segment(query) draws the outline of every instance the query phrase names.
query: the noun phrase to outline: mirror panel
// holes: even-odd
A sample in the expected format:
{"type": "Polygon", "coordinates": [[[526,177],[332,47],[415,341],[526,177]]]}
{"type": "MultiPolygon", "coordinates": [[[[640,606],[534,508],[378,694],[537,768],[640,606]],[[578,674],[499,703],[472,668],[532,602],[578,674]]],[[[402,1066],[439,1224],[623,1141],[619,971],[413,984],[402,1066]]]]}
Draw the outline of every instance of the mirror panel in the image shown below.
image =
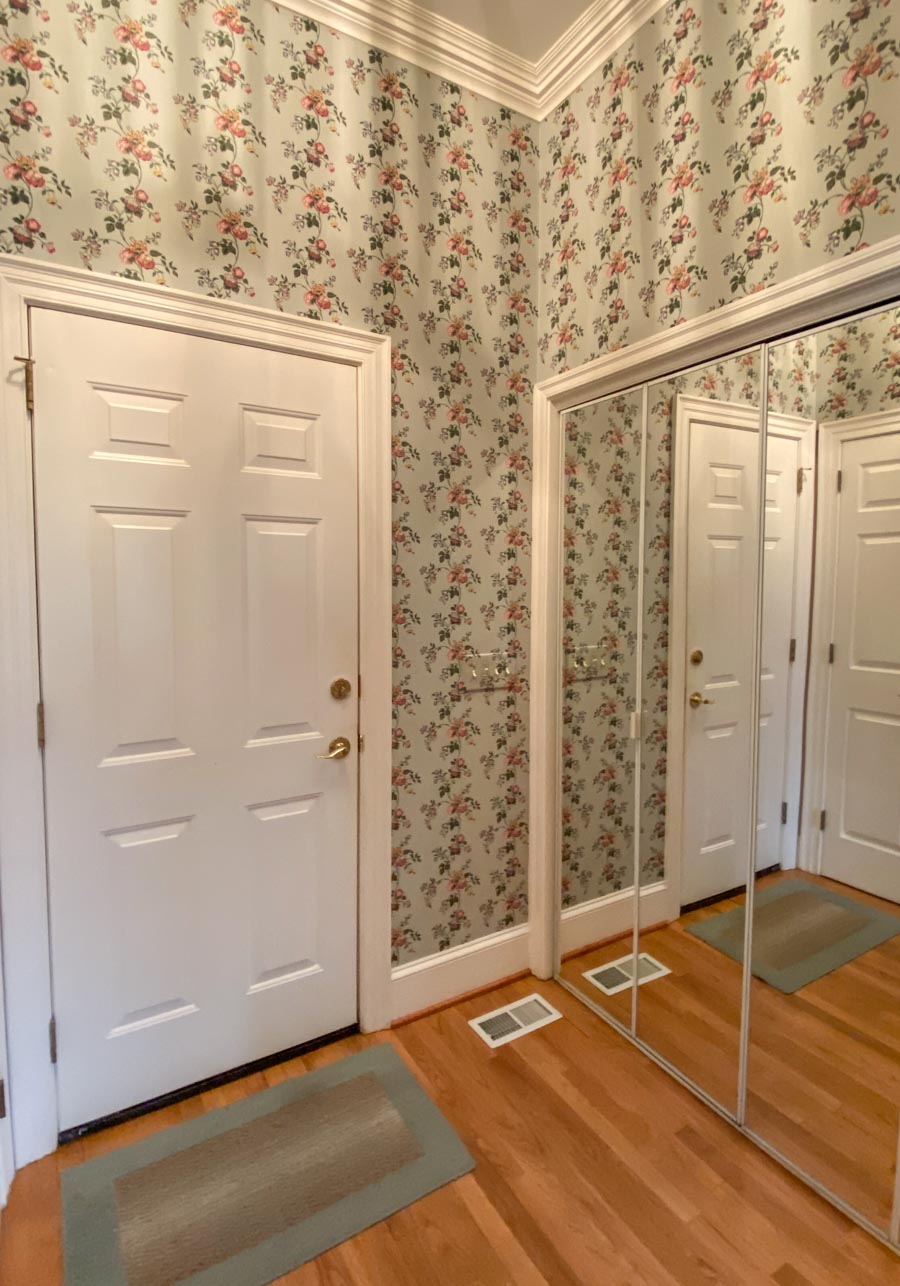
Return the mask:
{"type": "Polygon", "coordinates": [[[743,966],[707,939],[707,926],[725,912],[740,915],[746,887],[751,829],[750,808],[754,630],[758,568],[761,355],[758,349],[649,387],[647,432],[642,681],[642,754],[640,778],[640,950],[648,980],[639,987],[637,1036],[731,1114],[737,1107],[743,966]]]}
{"type": "Polygon", "coordinates": [[[882,1230],[889,1229],[894,1198],[900,1106],[900,308],[833,326],[770,348],[759,758],[758,871],[754,897],[746,1126],[882,1230]]]}
{"type": "Polygon", "coordinates": [[[640,499],[643,390],[636,390],[574,410],[565,417],[565,506],[563,622],[562,871],[560,935],[561,975],[617,1021],[631,1028],[631,987],[627,973],[614,963],[633,951],[635,742],[630,737],[629,716],[636,709],[640,499]]]}

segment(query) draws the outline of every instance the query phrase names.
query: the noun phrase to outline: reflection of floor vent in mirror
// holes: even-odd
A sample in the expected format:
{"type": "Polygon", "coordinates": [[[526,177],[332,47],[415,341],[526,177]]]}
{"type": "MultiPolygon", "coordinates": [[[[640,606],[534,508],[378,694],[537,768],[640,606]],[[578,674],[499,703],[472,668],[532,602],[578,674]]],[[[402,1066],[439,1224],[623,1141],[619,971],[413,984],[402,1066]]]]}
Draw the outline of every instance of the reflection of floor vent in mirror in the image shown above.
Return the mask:
{"type": "Polygon", "coordinates": [[[488,1045],[495,1048],[562,1017],[561,1013],[552,1006],[537,992],[525,998],[472,1020],[468,1023],[488,1045]]]}
{"type": "MultiPolygon", "coordinates": [[[[582,976],[607,995],[613,995],[631,987],[633,976],[633,953],[584,972],[582,976]]],[[[641,952],[638,957],[638,980],[639,986],[670,973],[669,969],[647,953],[641,952]]]]}

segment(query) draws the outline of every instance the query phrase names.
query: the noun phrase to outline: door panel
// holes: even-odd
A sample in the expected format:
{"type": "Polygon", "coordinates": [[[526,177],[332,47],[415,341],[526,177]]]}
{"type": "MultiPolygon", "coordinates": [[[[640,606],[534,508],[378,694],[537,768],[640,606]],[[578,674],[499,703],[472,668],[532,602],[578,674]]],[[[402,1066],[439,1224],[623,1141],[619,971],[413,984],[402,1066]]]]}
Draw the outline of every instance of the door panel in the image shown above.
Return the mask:
{"type": "Polygon", "coordinates": [[[749,691],[752,664],[758,492],[758,413],[754,408],[692,401],[680,408],[678,427],[684,438],[684,477],[679,484],[687,488],[686,597],[687,648],[703,653],[700,663],[686,662],[681,699],[685,701],[685,787],[681,903],[685,905],[742,885],[746,877],[750,756],[749,691]],[[702,703],[694,707],[687,705],[688,693],[698,693],[702,703]]]}
{"type": "Polygon", "coordinates": [[[330,680],[357,675],[356,376],[348,367],[203,338],[41,310],[33,313],[33,340],[43,379],[34,430],[43,695],[48,726],[45,758],[54,994],[59,1046],[60,1126],[70,1127],[343,1027],[356,1018],[356,704],[331,699],[330,680]],[[355,749],[342,762],[317,759],[335,736],[347,736],[355,749]]]}
{"type": "Polygon", "coordinates": [[[834,657],[829,702],[825,795],[827,824],[822,839],[822,874],[895,902],[900,900],[900,624],[900,434],[900,416],[896,430],[855,438],[848,433],[840,442],[838,464],[843,482],[837,500],[837,554],[834,576],[835,609],[833,628],[834,657]]]}

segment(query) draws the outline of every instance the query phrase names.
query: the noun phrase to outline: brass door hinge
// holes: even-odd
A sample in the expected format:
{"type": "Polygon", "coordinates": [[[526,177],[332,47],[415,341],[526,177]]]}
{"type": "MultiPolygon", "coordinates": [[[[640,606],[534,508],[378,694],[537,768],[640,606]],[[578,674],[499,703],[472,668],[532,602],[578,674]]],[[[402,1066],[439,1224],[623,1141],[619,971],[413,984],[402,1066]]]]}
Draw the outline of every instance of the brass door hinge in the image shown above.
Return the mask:
{"type": "Polygon", "coordinates": [[[363,752],[365,748],[365,740],[364,735],[360,733],[358,736],[358,749],[359,753],[363,752]]]}
{"type": "Polygon", "coordinates": [[[7,1114],[7,1110],[5,1088],[5,1084],[4,1080],[0,1079],[0,1120],[6,1119],[7,1114]]]}
{"type": "Polygon", "coordinates": [[[34,408],[34,371],[35,361],[32,357],[16,356],[14,360],[23,364],[25,368],[25,377],[26,407],[29,412],[33,412],[34,408]]]}
{"type": "Polygon", "coordinates": [[[50,1060],[52,1065],[57,1065],[57,1026],[55,1016],[52,1016],[49,1023],[49,1032],[50,1060]]]}
{"type": "Polygon", "coordinates": [[[791,638],[789,648],[789,661],[793,663],[796,659],[797,643],[796,638],[791,638]]]}
{"type": "Polygon", "coordinates": [[[786,825],[788,818],[788,803],[785,801],[783,801],[781,807],[781,823],[786,825]]]}
{"type": "Polygon", "coordinates": [[[36,709],[37,743],[40,749],[44,749],[46,741],[44,701],[38,701],[36,709]]]}
{"type": "Polygon", "coordinates": [[[826,821],[827,815],[826,810],[823,809],[820,814],[820,830],[824,831],[826,828],[826,821]]]}
{"type": "Polygon", "coordinates": [[[835,659],[835,646],[833,642],[828,645],[829,647],[828,658],[829,664],[833,664],[835,659]]]}
{"type": "Polygon", "coordinates": [[[842,470],[838,470],[837,475],[837,491],[839,494],[842,490],[842,470]]]}

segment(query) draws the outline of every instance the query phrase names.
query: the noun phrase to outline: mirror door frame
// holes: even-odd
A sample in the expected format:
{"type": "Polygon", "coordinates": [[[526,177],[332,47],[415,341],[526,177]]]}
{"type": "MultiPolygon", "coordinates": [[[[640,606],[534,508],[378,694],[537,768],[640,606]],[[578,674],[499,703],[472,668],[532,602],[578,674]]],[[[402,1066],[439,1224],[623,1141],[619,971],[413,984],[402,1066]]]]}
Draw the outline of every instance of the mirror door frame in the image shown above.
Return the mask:
{"type": "MultiPolygon", "coordinates": [[[[535,976],[548,979],[558,975],[560,963],[560,927],[563,692],[560,680],[562,669],[563,541],[565,522],[565,415],[577,407],[715,362],[755,347],[761,347],[761,410],[767,406],[768,345],[897,300],[900,295],[900,240],[897,236],[720,308],[536,384],[534,389],[532,587],[531,601],[529,875],[530,905],[530,965],[535,976]]],[[[756,846],[754,824],[748,864],[747,923],[738,1081],[738,1107],[732,1116],[635,1035],[634,1013],[631,1032],[579,993],[579,998],[762,1148],[881,1241],[890,1244],[886,1231],[875,1227],[746,1126],[743,1115],[746,1099],[751,971],[748,966],[756,846]]],[[[758,776],[754,733],[748,790],[754,819],[758,776]]],[[[760,467],[764,470],[766,433],[760,432],[760,467]]],[[[758,662],[761,623],[758,611],[755,653],[758,662]]],[[[892,1228],[895,1250],[900,1216],[895,1212],[892,1228]]],[[[900,1168],[898,1164],[896,1208],[900,1211],[900,1168]]],[[[759,507],[760,538],[763,533],[763,506],[759,507]]],[[[762,575],[757,576],[757,597],[761,599],[762,575]]],[[[638,904],[641,890],[634,888],[634,903],[638,904]]]]}

